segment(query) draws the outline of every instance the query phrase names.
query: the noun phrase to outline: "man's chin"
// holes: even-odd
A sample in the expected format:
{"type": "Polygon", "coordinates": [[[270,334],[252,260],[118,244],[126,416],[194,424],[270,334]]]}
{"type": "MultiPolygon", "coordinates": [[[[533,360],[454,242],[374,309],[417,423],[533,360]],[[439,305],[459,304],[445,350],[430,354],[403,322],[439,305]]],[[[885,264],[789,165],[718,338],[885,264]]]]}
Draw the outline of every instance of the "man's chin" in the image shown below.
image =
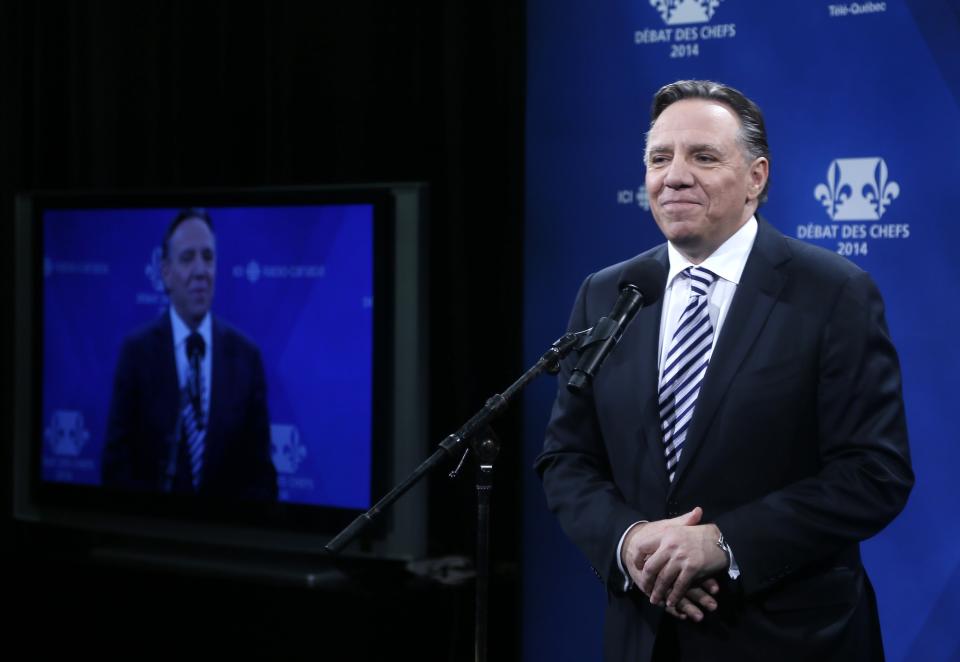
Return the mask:
{"type": "Polygon", "coordinates": [[[189,326],[194,328],[198,326],[210,309],[210,305],[192,305],[182,309],[174,307],[176,311],[184,322],[189,326]]]}
{"type": "Polygon", "coordinates": [[[199,306],[193,308],[190,313],[191,319],[198,324],[206,316],[209,311],[209,306],[199,306]]]}
{"type": "Polygon", "coordinates": [[[709,251],[705,249],[706,243],[704,239],[699,233],[691,232],[674,232],[666,235],[667,240],[679,251],[692,262],[699,264],[709,251]]]}
{"type": "Polygon", "coordinates": [[[691,223],[680,221],[676,221],[669,224],[664,229],[664,234],[667,239],[676,246],[685,246],[694,247],[702,241],[702,237],[695,226],[691,223]]]}

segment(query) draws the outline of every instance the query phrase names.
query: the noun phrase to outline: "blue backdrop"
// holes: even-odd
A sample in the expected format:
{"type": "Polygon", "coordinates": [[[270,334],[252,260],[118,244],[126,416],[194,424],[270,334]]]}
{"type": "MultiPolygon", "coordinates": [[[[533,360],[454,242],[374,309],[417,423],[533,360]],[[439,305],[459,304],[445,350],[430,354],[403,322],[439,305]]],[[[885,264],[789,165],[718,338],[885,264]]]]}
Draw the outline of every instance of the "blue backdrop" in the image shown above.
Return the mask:
{"type": "MultiPolygon", "coordinates": [[[[282,501],[364,509],[370,505],[373,320],[373,208],[369,205],[333,205],[325,206],[229,207],[208,209],[216,232],[217,272],[212,312],[242,331],[260,347],[266,369],[273,456],[282,501]]],[[[122,340],[133,330],[167,312],[167,301],[160,274],[160,243],[176,209],[77,209],[47,211],[43,219],[44,299],[42,473],[45,480],[78,484],[99,484],[101,454],[115,366],[122,340]]]]}
{"type": "MultiPolygon", "coordinates": [[[[949,417],[957,402],[960,351],[951,339],[960,321],[953,297],[960,284],[960,268],[952,256],[960,245],[960,229],[953,218],[955,181],[960,172],[960,0],[862,2],[737,0],[614,0],[604,3],[528,0],[528,45],[525,357],[531,364],[563,330],[578,286],[587,274],[661,242],[644,192],[643,146],[652,95],[661,85],[682,78],[710,78],[736,86],[759,103],[765,114],[772,152],[771,200],[760,211],[784,233],[822,245],[849,257],[872,273],[885,297],[890,328],[901,355],[917,485],[904,514],[863,548],[865,561],[878,593],[887,655],[890,660],[960,660],[960,549],[952,515],[960,494],[954,474],[960,463],[957,435],[949,417]]],[[[524,660],[599,660],[604,589],[546,509],[538,480],[531,470],[524,481],[524,660]]],[[[525,461],[529,467],[539,450],[556,383],[546,379],[529,389],[525,403],[525,461]]]]}

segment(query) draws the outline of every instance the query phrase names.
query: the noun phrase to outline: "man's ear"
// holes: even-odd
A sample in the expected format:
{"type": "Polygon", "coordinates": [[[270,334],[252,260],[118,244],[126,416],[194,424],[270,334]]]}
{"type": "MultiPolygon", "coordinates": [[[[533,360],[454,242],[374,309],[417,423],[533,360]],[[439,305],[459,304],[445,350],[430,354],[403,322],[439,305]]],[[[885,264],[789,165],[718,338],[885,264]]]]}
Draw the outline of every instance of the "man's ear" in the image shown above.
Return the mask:
{"type": "Polygon", "coordinates": [[[749,181],[748,186],[748,201],[759,199],[769,177],[769,160],[765,157],[759,157],[750,164],[748,172],[749,181]]]}

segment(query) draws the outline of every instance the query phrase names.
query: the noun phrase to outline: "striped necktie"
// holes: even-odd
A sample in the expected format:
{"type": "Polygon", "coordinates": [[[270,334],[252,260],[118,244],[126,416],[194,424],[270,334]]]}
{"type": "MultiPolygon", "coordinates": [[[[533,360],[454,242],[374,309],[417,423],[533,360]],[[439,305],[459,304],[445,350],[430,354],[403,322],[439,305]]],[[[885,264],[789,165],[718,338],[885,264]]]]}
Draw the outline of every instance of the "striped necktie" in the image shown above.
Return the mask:
{"type": "Polygon", "coordinates": [[[676,470],[701,386],[712,354],[713,328],[709,317],[707,293],[717,276],[708,270],[694,266],[684,270],[681,274],[690,279],[690,296],[686,307],[682,313],[665,358],[659,389],[659,407],[664,444],[666,467],[670,483],[674,480],[676,470]]]}
{"type": "Polygon", "coordinates": [[[203,465],[203,456],[205,437],[205,411],[203,375],[201,367],[201,361],[205,352],[205,342],[198,332],[194,332],[188,339],[187,346],[189,367],[187,379],[183,389],[181,414],[182,440],[185,445],[192,484],[195,491],[199,487],[203,465]]]}

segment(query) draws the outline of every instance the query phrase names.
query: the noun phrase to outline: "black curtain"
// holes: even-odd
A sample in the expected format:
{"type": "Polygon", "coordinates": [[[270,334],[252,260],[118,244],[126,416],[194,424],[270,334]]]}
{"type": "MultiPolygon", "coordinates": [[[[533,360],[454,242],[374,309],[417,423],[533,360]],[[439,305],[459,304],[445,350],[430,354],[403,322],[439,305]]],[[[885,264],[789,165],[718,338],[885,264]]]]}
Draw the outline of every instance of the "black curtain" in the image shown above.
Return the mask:
{"type": "MultiPolygon", "coordinates": [[[[431,184],[431,436],[437,442],[519,374],[521,349],[524,6],[514,0],[490,0],[486,2],[358,0],[348,2],[152,0],[67,2],[4,0],[0,4],[0,128],[0,214],[6,258],[2,263],[6,310],[11,311],[13,262],[13,194],[39,189],[104,190],[293,185],[415,180],[431,184]]],[[[324,616],[333,627],[352,627],[341,605],[364,609],[367,597],[306,599],[298,594],[263,594],[210,580],[160,579],[80,564],[65,570],[43,553],[48,540],[6,518],[5,529],[13,535],[11,573],[26,620],[43,619],[44,592],[56,592],[65,612],[84,612],[84,599],[65,595],[94,589],[144,609],[143,590],[198,594],[195,610],[222,609],[224,592],[232,604],[267,599],[296,606],[266,619],[276,627],[295,612],[324,616]]],[[[520,523],[520,427],[517,407],[496,426],[505,441],[497,472],[494,511],[494,553],[504,586],[494,586],[495,659],[511,659],[516,653],[519,611],[516,578],[520,523]]],[[[420,659],[451,659],[472,637],[468,598],[455,594],[417,598],[403,588],[389,587],[403,614],[381,605],[374,613],[394,636],[419,637],[414,623],[433,618],[448,637],[442,648],[424,648],[420,659]]],[[[458,484],[436,478],[431,513],[434,552],[472,554],[474,493],[470,471],[458,484]]],[[[6,512],[10,513],[10,401],[7,397],[3,460],[6,512]]],[[[14,388],[11,366],[14,347],[8,321],[3,366],[9,390],[14,388]]],[[[352,659],[380,659],[385,648],[368,637],[352,659]]],[[[290,657],[306,653],[324,628],[282,649],[290,657]]],[[[251,640],[254,652],[265,652],[272,634],[251,640]]],[[[109,611],[85,616],[88,624],[121,614],[109,611]]],[[[33,645],[58,646],[54,640],[39,638],[33,645]]]]}

